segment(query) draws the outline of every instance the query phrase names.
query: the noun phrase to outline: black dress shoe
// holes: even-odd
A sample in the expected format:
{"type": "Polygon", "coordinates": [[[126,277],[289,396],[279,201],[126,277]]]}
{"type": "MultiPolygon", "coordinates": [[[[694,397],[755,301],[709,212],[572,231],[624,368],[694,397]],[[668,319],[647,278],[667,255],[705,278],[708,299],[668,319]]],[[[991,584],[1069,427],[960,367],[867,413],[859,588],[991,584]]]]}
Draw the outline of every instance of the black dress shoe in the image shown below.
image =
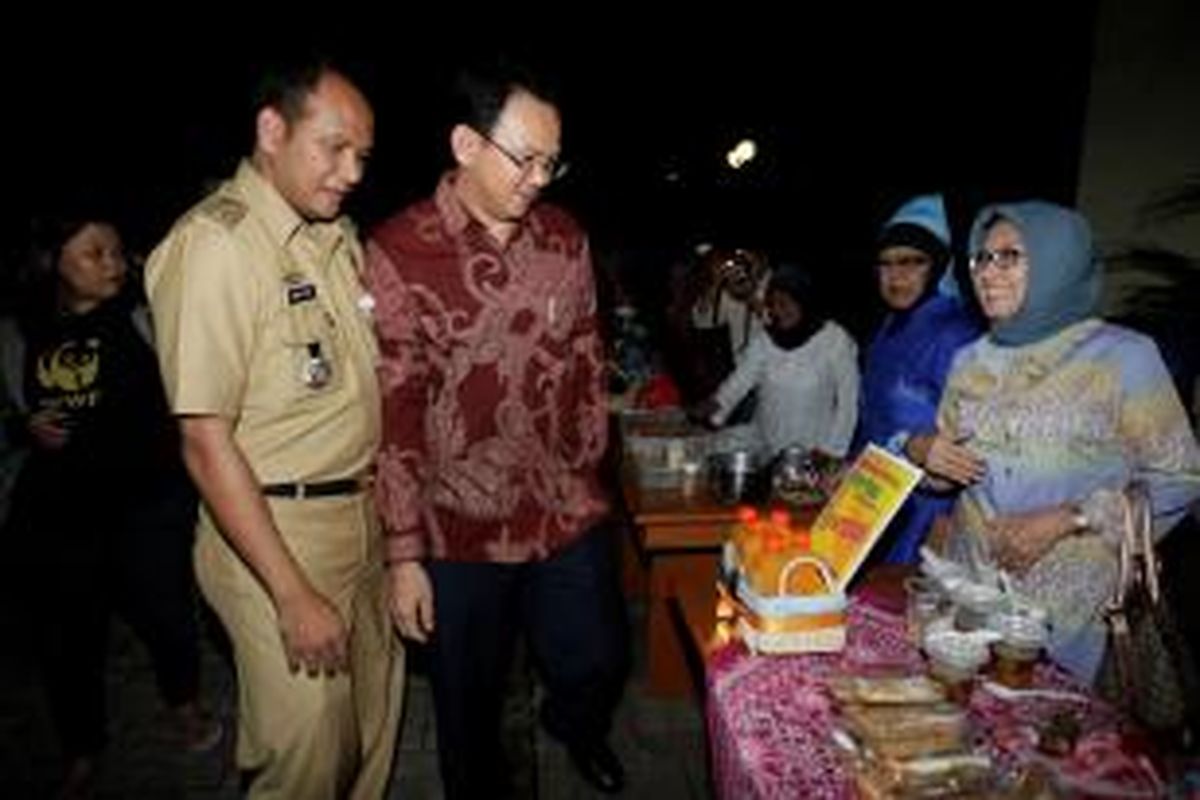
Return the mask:
{"type": "Polygon", "coordinates": [[[602,741],[587,745],[569,745],[567,749],[571,760],[576,770],[591,786],[604,793],[613,794],[620,792],[625,786],[625,773],[618,757],[606,743],[602,741]]]}

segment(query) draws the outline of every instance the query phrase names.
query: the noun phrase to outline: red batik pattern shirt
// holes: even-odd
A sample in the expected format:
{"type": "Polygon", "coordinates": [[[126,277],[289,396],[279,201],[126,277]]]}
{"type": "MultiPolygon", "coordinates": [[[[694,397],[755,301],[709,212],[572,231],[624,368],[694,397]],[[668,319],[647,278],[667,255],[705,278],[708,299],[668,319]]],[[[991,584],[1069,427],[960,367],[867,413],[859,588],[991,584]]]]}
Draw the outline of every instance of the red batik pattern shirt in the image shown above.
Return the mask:
{"type": "Polygon", "coordinates": [[[423,558],[514,563],[542,558],[574,540],[605,512],[607,505],[596,474],[608,437],[602,350],[597,327],[594,283],[587,241],[577,224],[563,211],[544,204],[535,206],[507,246],[501,248],[461,205],[453,191],[453,176],[445,177],[432,199],[411,206],[381,225],[367,247],[368,281],[373,296],[381,353],[380,375],[383,398],[383,445],[378,459],[377,496],[387,538],[389,562],[423,558]]]}

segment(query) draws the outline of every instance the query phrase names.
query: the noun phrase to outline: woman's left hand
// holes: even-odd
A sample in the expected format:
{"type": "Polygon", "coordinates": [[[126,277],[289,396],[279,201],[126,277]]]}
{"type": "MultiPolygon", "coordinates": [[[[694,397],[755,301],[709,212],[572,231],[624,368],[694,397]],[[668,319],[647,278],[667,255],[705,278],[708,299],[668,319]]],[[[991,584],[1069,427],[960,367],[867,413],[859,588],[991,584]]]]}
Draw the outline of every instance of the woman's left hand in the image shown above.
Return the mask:
{"type": "Polygon", "coordinates": [[[1025,572],[1054,546],[1060,539],[1075,531],[1075,517],[1071,510],[1064,506],[1055,506],[1034,511],[997,516],[989,523],[986,533],[993,555],[1000,566],[1017,573],[1025,572]]]}

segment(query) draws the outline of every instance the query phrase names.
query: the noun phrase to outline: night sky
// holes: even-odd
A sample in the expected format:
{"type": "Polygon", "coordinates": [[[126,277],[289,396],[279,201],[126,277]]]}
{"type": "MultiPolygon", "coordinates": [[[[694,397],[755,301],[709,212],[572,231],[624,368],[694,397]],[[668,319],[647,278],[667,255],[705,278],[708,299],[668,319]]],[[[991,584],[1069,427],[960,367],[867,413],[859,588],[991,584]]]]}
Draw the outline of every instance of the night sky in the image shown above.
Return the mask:
{"type": "Polygon", "coordinates": [[[396,20],[359,29],[371,16],[314,16],[305,28],[292,20],[246,23],[239,34],[208,19],[140,20],[144,35],[132,35],[126,22],[72,18],[71,32],[33,24],[21,46],[1,56],[16,89],[7,93],[17,111],[4,127],[15,172],[9,189],[19,211],[4,221],[4,241],[19,241],[31,218],[76,195],[99,195],[116,208],[134,247],[145,250],[202,191],[203,182],[228,175],[249,143],[248,90],[260,65],[275,53],[301,46],[331,53],[360,81],[377,109],[377,143],[370,173],[349,209],[366,227],[430,189],[448,159],[439,103],[461,52],[500,48],[551,72],[564,89],[565,156],[573,163],[570,175],[551,192],[591,230],[595,251],[625,274],[653,275],[697,241],[715,239],[764,248],[832,275],[866,266],[873,234],[887,210],[907,194],[934,189],[949,191],[957,228],[986,199],[1034,195],[1070,202],[1076,187],[1094,13],[1090,3],[1015,3],[1004,8],[951,15],[909,7],[884,14],[865,4],[847,4],[838,12],[797,6],[786,23],[762,19],[658,22],[649,28],[641,17],[589,19],[586,11],[559,9],[557,23],[522,6],[502,22],[461,13],[452,25],[396,20]],[[744,135],[758,140],[761,157],[740,175],[723,167],[723,153],[744,135]],[[523,14],[539,22],[518,25],[523,14]]]}

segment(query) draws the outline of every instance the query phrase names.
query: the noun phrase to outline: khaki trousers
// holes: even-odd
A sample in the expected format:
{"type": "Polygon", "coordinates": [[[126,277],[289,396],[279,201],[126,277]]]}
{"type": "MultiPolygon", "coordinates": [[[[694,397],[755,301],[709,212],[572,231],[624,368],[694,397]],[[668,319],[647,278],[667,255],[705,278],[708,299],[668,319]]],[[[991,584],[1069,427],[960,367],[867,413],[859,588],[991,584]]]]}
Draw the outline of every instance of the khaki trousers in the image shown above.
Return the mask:
{"type": "Polygon", "coordinates": [[[373,800],[384,796],[389,778],[403,692],[403,650],[391,628],[387,607],[381,540],[372,504],[366,495],[306,499],[269,499],[274,519],[287,546],[314,586],[337,607],[350,629],[350,672],[331,677],[289,672],[274,608],[266,592],[216,529],[208,513],[202,514],[194,555],[199,586],[225,626],[233,645],[239,687],[238,766],[253,775],[248,797],[258,800],[331,800],[338,798],[373,800]]]}

